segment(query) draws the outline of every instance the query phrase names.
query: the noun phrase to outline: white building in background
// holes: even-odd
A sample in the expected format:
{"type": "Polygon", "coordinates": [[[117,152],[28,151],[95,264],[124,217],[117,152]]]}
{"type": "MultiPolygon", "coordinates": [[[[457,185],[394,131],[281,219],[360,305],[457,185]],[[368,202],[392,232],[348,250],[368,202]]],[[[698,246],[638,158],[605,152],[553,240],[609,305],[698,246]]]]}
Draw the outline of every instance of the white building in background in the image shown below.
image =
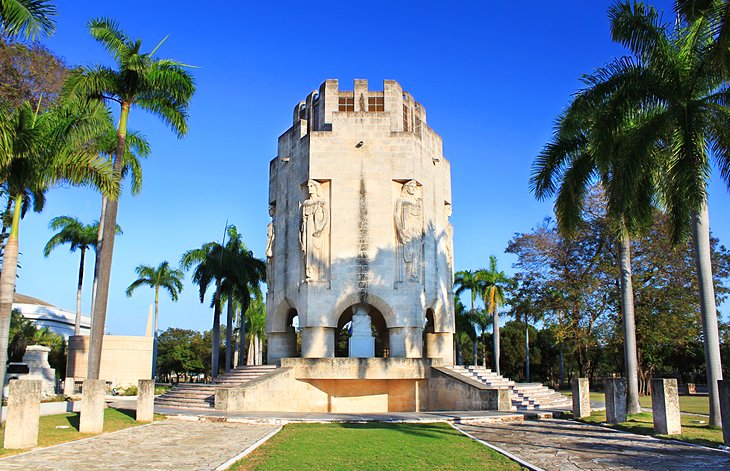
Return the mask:
{"type": "MultiPolygon", "coordinates": [[[[15,293],[13,299],[13,309],[18,309],[25,318],[32,320],[38,328],[48,327],[53,332],[63,336],[67,341],[69,336],[74,335],[75,316],[75,312],[69,311],[53,305],[45,301],[26,295],[15,293]]],[[[89,335],[90,331],[90,317],[82,314],[81,319],[81,335],[89,335]]]]}

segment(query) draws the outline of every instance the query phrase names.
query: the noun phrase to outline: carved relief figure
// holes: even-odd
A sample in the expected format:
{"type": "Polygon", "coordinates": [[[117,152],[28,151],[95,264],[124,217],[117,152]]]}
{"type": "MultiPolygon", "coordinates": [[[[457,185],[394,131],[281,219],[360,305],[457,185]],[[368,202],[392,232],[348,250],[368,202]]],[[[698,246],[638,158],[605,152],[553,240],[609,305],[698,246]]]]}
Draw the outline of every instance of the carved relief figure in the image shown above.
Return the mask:
{"type": "Polygon", "coordinates": [[[302,218],[300,232],[300,242],[303,255],[305,278],[305,282],[316,281],[324,281],[326,278],[328,254],[329,224],[329,212],[327,200],[322,197],[321,183],[310,179],[307,183],[308,199],[301,203],[302,218]]]}
{"type": "Polygon", "coordinates": [[[273,276],[272,272],[274,268],[273,263],[273,251],[275,236],[273,219],[275,214],[275,203],[271,203],[269,206],[269,215],[271,218],[271,220],[267,227],[267,244],[265,253],[267,260],[267,288],[270,289],[272,281],[273,276]]]}
{"type": "Polygon", "coordinates": [[[423,215],[422,200],[416,196],[417,185],[416,181],[411,180],[402,185],[400,197],[396,200],[394,216],[398,246],[397,254],[399,267],[398,274],[398,281],[406,281],[415,282],[419,281],[420,273],[421,252],[423,228],[423,215]]]}

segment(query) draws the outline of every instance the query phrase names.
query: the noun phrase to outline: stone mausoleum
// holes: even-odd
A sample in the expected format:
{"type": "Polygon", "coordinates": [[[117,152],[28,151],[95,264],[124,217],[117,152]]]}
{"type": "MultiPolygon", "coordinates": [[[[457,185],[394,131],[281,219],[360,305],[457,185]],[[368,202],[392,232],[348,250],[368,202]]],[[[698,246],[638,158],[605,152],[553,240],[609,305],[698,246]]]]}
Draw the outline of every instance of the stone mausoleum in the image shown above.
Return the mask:
{"type": "Polygon", "coordinates": [[[278,140],[278,155],[270,163],[268,271],[267,315],[268,363],[280,363],[281,358],[374,357],[401,358],[438,358],[451,365],[454,357],[453,264],[450,164],[443,156],[441,138],[428,126],[425,109],[393,80],[384,81],[382,90],[369,90],[367,80],[356,80],[352,91],[339,90],[338,80],[328,80],[294,108],[292,125],[278,140]],[[294,326],[301,328],[301,345],[299,350],[294,326]]]}

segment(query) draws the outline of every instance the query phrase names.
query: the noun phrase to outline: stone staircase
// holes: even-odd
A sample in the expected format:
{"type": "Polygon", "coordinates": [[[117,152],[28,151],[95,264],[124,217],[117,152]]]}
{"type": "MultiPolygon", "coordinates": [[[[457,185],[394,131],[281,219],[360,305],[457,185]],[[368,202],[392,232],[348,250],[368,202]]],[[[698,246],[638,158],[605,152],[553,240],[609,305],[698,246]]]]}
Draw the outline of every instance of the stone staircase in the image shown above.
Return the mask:
{"type": "Polygon", "coordinates": [[[270,372],[276,370],[276,365],[262,365],[258,366],[241,366],[217,377],[213,383],[180,383],[169,391],[155,398],[155,405],[163,408],[184,409],[210,409],[214,408],[215,388],[230,387],[241,385],[270,372]]]}
{"type": "Polygon", "coordinates": [[[571,399],[539,383],[516,383],[486,368],[478,366],[450,366],[449,369],[464,376],[481,382],[489,387],[496,388],[506,388],[510,390],[513,410],[563,409],[572,407],[571,399]]]}

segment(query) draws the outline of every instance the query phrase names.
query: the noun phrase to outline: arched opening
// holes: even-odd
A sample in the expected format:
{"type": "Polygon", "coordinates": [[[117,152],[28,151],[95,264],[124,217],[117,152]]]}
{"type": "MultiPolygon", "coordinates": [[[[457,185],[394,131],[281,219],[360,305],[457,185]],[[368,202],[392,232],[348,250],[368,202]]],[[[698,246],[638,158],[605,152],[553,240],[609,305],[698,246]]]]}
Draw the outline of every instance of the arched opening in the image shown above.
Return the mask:
{"type": "Polygon", "coordinates": [[[299,322],[299,318],[297,310],[291,307],[287,313],[287,319],[286,324],[288,333],[291,335],[293,334],[295,338],[295,348],[289,351],[294,354],[295,357],[301,357],[301,330],[299,322]]]}
{"type": "MultiPolygon", "coordinates": [[[[371,331],[374,338],[374,357],[387,358],[389,355],[389,337],[387,325],[384,317],[380,310],[371,305],[368,305],[368,313],[370,317],[371,327],[371,331]]],[[[351,336],[354,304],[345,309],[340,315],[335,333],[335,357],[350,357],[349,342],[351,336]]]]}
{"type": "Polygon", "coordinates": [[[430,308],[426,310],[426,315],[424,320],[423,339],[423,347],[422,358],[428,358],[428,335],[435,333],[434,310],[430,308]]]}

